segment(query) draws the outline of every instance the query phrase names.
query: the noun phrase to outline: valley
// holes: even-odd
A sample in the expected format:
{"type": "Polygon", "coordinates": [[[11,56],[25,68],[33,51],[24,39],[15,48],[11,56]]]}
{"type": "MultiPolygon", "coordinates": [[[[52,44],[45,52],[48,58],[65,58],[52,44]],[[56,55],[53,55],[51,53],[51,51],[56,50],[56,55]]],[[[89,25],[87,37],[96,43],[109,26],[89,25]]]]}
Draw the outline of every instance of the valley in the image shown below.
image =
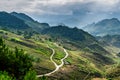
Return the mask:
{"type": "MultiPolygon", "coordinates": [[[[120,51],[119,38],[120,40],[119,35],[105,36],[104,37],[98,36],[97,37],[92,35],[85,31],[76,27],[72,28],[68,26],[63,25],[51,26],[47,23],[40,23],[33,20],[33,19],[26,15],[22,13],[15,13],[17,12],[10,13],[4,12],[0,12],[1,19],[0,20],[0,33],[1,41],[3,41],[4,45],[0,44],[2,45],[0,47],[1,53],[0,51],[1,58],[2,58],[2,56],[6,58],[1,59],[2,60],[6,59],[14,62],[12,65],[15,65],[19,63],[18,70],[23,75],[17,76],[19,75],[15,76],[14,69],[9,69],[10,65],[9,64],[7,69],[6,67],[5,73],[9,76],[16,79],[21,80],[73,80],[119,80],[120,78],[120,57],[119,55],[120,51]],[[30,61],[31,65],[30,69],[23,67],[29,63],[17,62],[17,58],[16,57],[14,61],[11,58],[15,56],[18,57],[16,53],[20,53],[19,51],[20,50],[16,51],[16,47],[19,49],[21,49],[25,52],[20,54],[28,55],[26,56],[31,59],[30,61]],[[9,23],[9,20],[4,17],[2,15],[10,17],[11,21],[9,23]],[[15,51],[12,56],[12,57],[11,57],[10,51],[15,51]],[[7,46],[8,48],[7,50],[3,45],[7,46]],[[16,24],[15,20],[16,21],[17,19],[18,23],[16,24]],[[22,28],[20,24],[24,25],[22,28]],[[5,54],[9,52],[9,55],[5,54]],[[24,73],[23,70],[27,70],[24,73]],[[30,74],[29,70],[30,71],[33,70],[30,74]],[[13,18],[13,23],[12,21],[13,18]],[[14,26],[13,24],[14,21],[14,26]]],[[[23,60],[24,62],[24,60],[23,56],[19,54],[21,56],[18,61],[23,60]]],[[[4,71],[1,67],[0,70],[3,74],[4,71]]],[[[1,64],[6,65],[2,62],[1,60],[1,64]]],[[[10,79],[13,80],[15,79],[10,79]]]]}

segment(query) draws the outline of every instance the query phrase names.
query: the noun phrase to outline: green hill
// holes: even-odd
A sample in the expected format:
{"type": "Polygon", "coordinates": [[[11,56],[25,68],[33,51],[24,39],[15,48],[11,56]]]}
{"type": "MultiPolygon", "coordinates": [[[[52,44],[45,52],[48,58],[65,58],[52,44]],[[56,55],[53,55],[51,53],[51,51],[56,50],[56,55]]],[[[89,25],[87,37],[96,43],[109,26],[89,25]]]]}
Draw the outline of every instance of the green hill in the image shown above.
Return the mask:
{"type": "Polygon", "coordinates": [[[46,30],[43,30],[42,34],[47,35],[49,35],[50,36],[52,40],[65,47],[66,49],[76,51],[76,50],[80,50],[88,52],[88,54],[81,54],[85,57],[89,58],[93,63],[97,65],[100,61],[102,63],[99,65],[113,64],[114,62],[110,56],[111,56],[111,54],[103,48],[95,38],[86,32],[80,29],[74,28],[70,28],[66,26],[62,26],[60,25],[61,26],[57,26],[45,29],[46,30]]]}
{"type": "Polygon", "coordinates": [[[38,32],[39,32],[44,29],[47,28],[49,28],[50,27],[48,23],[39,23],[39,22],[34,20],[30,17],[27,15],[23,13],[11,12],[13,13],[9,13],[14,16],[15,16],[20,19],[22,20],[29,26],[34,30],[38,32]]]}
{"type": "Polygon", "coordinates": [[[31,28],[27,25],[26,25],[24,21],[14,16],[9,14],[10,13],[4,12],[0,12],[0,24],[1,28],[4,28],[18,30],[24,30],[29,29],[31,28]]]}
{"type": "Polygon", "coordinates": [[[89,45],[97,43],[96,39],[92,36],[86,32],[83,31],[83,30],[75,28],[70,28],[66,26],[63,26],[59,25],[61,26],[57,26],[49,28],[48,28],[42,31],[42,34],[46,34],[49,35],[55,40],[59,41],[60,38],[63,42],[70,43],[71,45],[75,45],[77,47],[83,48],[89,45]]]}
{"type": "MultiPolygon", "coordinates": [[[[1,22],[0,37],[1,37],[5,40],[5,44],[9,47],[10,50],[14,50],[15,46],[21,49],[24,49],[25,53],[23,53],[29,55],[29,58],[32,58],[32,70],[34,70],[37,74],[38,75],[45,74],[51,72],[56,69],[54,64],[51,60],[51,56],[53,53],[53,49],[55,52],[53,56],[53,61],[58,65],[62,64],[61,63],[61,58],[62,60],[65,55],[65,53],[64,49],[66,49],[69,55],[68,56],[64,61],[64,65],[57,71],[49,76],[46,76],[47,80],[91,80],[95,78],[99,78],[103,79],[103,78],[107,79],[112,78],[112,79],[117,78],[115,79],[119,78],[119,74],[117,76],[116,73],[119,73],[119,63],[119,57],[115,56],[113,52],[110,52],[110,49],[114,47],[112,45],[112,47],[106,43],[110,40],[104,39],[107,41],[100,42],[102,41],[98,40],[93,36],[89,34],[89,33],[77,28],[69,28],[68,26],[64,26],[62,25],[49,27],[49,24],[45,23],[40,23],[36,24],[34,20],[30,17],[22,13],[18,13],[14,12],[10,14],[5,12],[1,12],[1,22]],[[17,34],[12,31],[13,30],[19,30],[17,34]],[[19,25],[23,25],[27,25],[27,27],[23,26],[21,29],[19,25]],[[31,25],[31,23],[36,25],[36,27],[33,25],[31,25]],[[19,31],[25,31],[21,34],[20,35],[21,32],[19,31]],[[6,28],[7,26],[7,30],[2,28],[6,28]],[[28,30],[30,32],[28,32],[24,30],[28,30]],[[37,33],[33,31],[41,32],[37,33]],[[112,71],[114,67],[115,71],[112,71]],[[44,25],[42,26],[38,26],[39,25],[44,25]],[[33,29],[31,30],[28,29],[33,29]]],[[[10,73],[7,69],[6,72],[0,72],[3,76],[3,77],[11,75],[7,78],[11,78],[15,75],[8,74],[10,73]]],[[[35,76],[34,72],[33,71],[33,75],[28,72],[27,76],[25,78],[27,79],[28,75],[30,77],[35,76]]],[[[4,58],[6,58],[11,59],[7,61],[11,61],[15,62],[10,58],[9,55],[4,58]]],[[[1,60],[1,64],[3,64],[2,61],[6,61],[2,56],[1,55],[2,62],[1,60]]],[[[21,61],[22,62],[18,64],[26,65],[24,64],[28,64],[21,61]]],[[[119,36],[114,38],[118,40],[116,41],[119,41],[119,36]]],[[[15,69],[11,69],[11,66],[10,69],[8,68],[10,71],[15,69]]],[[[15,65],[17,62],[17,58],[15,57],[16,60],[15,65]]],[[[20,60],[22,57],[21,56],[20,54],[20,60]]],[[[11,65],[13,63],[10,63],[10,67],[11,65]]],[[[0,71],[3,71],[2,68],[0,71]]],[[[40,80],[44,80],[42,79],[40,78],[40,80]]],[[[110,42],[112,42],[115,40],[113,39],[114,40],[110,42]]],[[[22,71],[22,69],[19,70],[22,71]]],[[[11,51],[6,51],[9,52],[11,51]]],[[[1,80],[1,75],[0,78],[1,80]]]]}

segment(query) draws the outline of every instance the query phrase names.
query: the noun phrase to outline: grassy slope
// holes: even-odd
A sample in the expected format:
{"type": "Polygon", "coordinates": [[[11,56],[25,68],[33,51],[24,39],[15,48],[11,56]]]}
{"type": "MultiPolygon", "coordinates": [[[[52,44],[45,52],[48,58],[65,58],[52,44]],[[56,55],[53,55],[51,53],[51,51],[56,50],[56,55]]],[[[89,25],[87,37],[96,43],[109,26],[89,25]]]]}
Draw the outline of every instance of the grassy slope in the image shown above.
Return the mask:
{"type": "MultiPolygon", "coordinates": [[[[27,40],[25,39],[21,36],[17,35],[13,33],[8,32],[1,30],[0,31],[0,36],[3,36],[5,38],[7,45],[11,47],[11,49],[15,47],[16,46],[22,49],[23,49],[35,59],[34,66],[35,69],[37,70],[38,74],[41,74],[52,71],[55,68],[49,58],[52,52],[51,51],[47,46],[48,45],[56,51],[56,52],[53,58],[56,63],[58,64],[62,63],[60,61],[60,59],[64,57],[65,53],[63,51],[60,47],[61,46],[56,46],[54,43],[47,40],[46,41],[46,36],[38,35],[34,35],[31,39],[27,40]]],[[[106,73],[104,72],[106,67],[105,67],[100,66],[96,62],[92,61],[92,58],[88,58],[88,57],[82,55],[87,55],[91,53],[89,53],[84,51],[78,50],[74,51],[70,50],[68,50],[69,54],[69,57],[65,60],[65,64],[63,68],[62,68],[57,72],[50,77],[49,79],[54,80],[55,78],[58,79],[66,80],[70,79],[72,80],[76,78],[76,80],[83,80],[85,78],[89,80],[90,79],[98,77],[97,78],[105,77],[105,75],[106,73]],[[102,67],[102,71],[101,68],[101,67],[102,67]]],[[[109,70],[108,71],[109,73],[109,70]]]]}
{"type": "MultiPolygon", "coordinates": [[[[37,41],[33,40],[35,39],[35,36],[33,37],[34,39],[25,40],[27,39],[25,39],[21,36],[16,35],[16,34],[4,31],[1,30],[0,33],[1,31],[0,35],[4,37],[8,46],[10,46],[12,48],[16,47],[16,46],[20,48],[25,50],[26,52],[27,53],[31,55],[36,61],[35,63],[34,61],[34,66],[36,70],[37,70],[39,74],[49,72],[55,68],[49,58],[51,54],[51,52],[47,47],[47,43],[52,49],[53,47],[56,52],[53,58],[53,60],[55,60],[57,64],[60,64],[61,63],[60,60],[61,59],[65,56],[65,54],[61,48],[56,46],[56,45],[51,42],[47,41],[41,41],[41,39],[39,40],[35,40],[37,41]]],[[[84,58],[80,57],[80,54],[78,54],[82,52],[78,51],[70,51],[69,54],[70,52],[70,56],[66,59],[65,63],[71,66],[72,65],[76,65],[76,67],[74,69],[77,68],[75,69],[82,70],[80,69],[85,70],[86,73],[81,72],[80,74],[84,76],[84,77],[88,74],[89,70],[91,67],[89,68],[88,66],[88,72],[86,67],[87,65],[88,63],[89,65],[89,61],[84,58]],[[78,64],[81,63],[83,64],[78,64]]],[[[75,75],[79,72],[77,71],[72,71],[74,72],[74,76],[73,76],[71,71],[70,75],[72,78],[76,77],[75,75]]],[[[71,69],[71,70],[74,68],[69,68],[67,69],[71,69]]],[[[66,65],[65,68],[67,68],[67,67],[66,65]]],[[[42,39],[44,39],[43,37],[42,39]]],[[[37,37],[38,39],[38,36],[37,37]]]]}
{"type": "Polygon", "coordinates": [[[56,44],[48,41],[47,42],[51,48],[53,48],[55,51],[55,56],[54,54],[53,59],[59,66],[61,63],[61,59],[64,58],[65,54],[62,48],[56,44]]]}
{"type": "Polygon", "coordinates": [[[69,56],[65,61],[65,66],[57,73],[52,76],[55,78],[56,78],[64,80],[69,80],[67,79],[74,80],[83,80],[86,76],[86,80],[87,78],[88,80],[95,77],[102,77],[104,73],[97,68],[94,64],[95,63],[93,63],[87,59],[81,56],[81,54],[85,53],[82,51],[67,51],[69,52],[69,56]]]}
{"type": "Polygon", "coordinates": [[[114,57],[113,59],[116,61],[116,64],[115,64],[110,67],[109,66],[106,72],[108,77],[110,77],[114,80],[119,80],[120,78],[120,57],[119,57],[116,55],[120,52],[120,48],[119,48],[115,46],[112,45],[108,46],[103,47],[110,52],[114,57]]]}
{"type": "Polygon", "coordinates": [[[21,36],[19,36],[15,34],[1,30],[0,31],[0,36],[4,37],[7,45],[12,48],[17,47],[25,50],[27,52],[25,53],[31,54],[29,55],[35,59],[34,66],[34,67],[42,72],[39,73],[46,73],[46,71],[48,72],[52,71],[55,67],[50,65],[54,65],[53,64],[50,60],[49,58],[52,52],[49,48],[47,48],[46,44],[42,44],[41,42],[37,42],[32,39],[28,40],[26,40],[21,36]]]}

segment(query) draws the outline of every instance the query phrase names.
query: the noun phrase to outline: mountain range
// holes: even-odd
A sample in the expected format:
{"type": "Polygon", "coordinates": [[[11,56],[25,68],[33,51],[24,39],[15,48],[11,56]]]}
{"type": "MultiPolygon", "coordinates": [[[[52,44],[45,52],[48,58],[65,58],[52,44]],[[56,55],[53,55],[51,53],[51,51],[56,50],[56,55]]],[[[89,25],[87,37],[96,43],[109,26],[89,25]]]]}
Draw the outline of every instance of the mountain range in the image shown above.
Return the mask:
{"type": "Polygon", "coordinates": [[[112,35],[119,35],[120,34],[119,30],[120,32],[120,22],[117,18],[113,18],[111,19],[106,19],[99,21],[100,22],[90,24],[84,27],[83,26],[83,30],[84,30],[92,34],[92,35],[99,36],[112,35]]]}
{"type": "MultiPolygon", "coordinates": [[[[21,48],[25,50],[26,54],[28,54],[31,59],[32,56],[33,60],[33,65],[32,69],[36,71],[37,75],[43,75],[47,73],[54,72],[54,73],[49,76],[44,76],[48,78],[44,78],[44,79],[53,80],[71,80],[69,79],[76,80],[89,80],[104,79],[108,79],[119,80],[120,76],[119,72],[120,68],[119,60],[119,51],[117,51],[120,47],[119,43],[120,38],[119,34],[120,30],[120,22],[117,18],[107,19],[101,21],[97,23],[94,23],[83,28],[84,30],[76,28],[78,27],[71,28],[68,26],[63,25],[51,26],[47,23],[40,23],[36,21],[27,15],[23,13],[11,12],[13,13],[1,12],[0,13],[0,36],[3,38],[10,49],[12,49],[17,46],[19,48],[21,48]],[[63,62],[63,66],[58,69],[59,70],[55,72],[53,71],[57,69],[56,65],[60,66],[63,62]],[[106,36],[102,37],[101,36],[97,37],[95,36],[102,35],[109,35],[110,36],[106,36]],[[68,53],[68,57],[64,58],[66,54],[67,53],[68,53]],[[63,58],[64,60],[62,63],[63,58]],[[113,52],[115,51],[116,53],[113,52]]],[[[16,76],[10,75],[11,76],[17,78],[16,76]]],[[[21,64],[25,64],[27,63],[23,63],[21,64]]],[[[8,69],[8,73],[9,75],[9,71],[8,69]]]]}
{"type": "Polygon", "coordinates": [[[50,27],[49,26],[49,24],[45,23],[40,23],[36,21],[35,21],[31,18],[25,14],[23,13],[18,13],[14,12],[10,13],[4,12],[0,12],[0,24],[1,28],[8,28],[9,30],[14,29],[13,31],[16,30],[21,30],[25,31],[25,30],[29,31],[30,30],[38,32],[40,32],[42,29],[50,27]]]}
{"type": "Polygon", "coordinates": [[[13,12],[9,14],[12,15],[24,21],[25,23],[26,24],[32,28],[34,28],[32,29],[38,32],[40,32],[42,29],[50,27],[48,23],[39,23],[39,22],[34,20],[30,17],[23,13],[22,13],[13,12]]]}

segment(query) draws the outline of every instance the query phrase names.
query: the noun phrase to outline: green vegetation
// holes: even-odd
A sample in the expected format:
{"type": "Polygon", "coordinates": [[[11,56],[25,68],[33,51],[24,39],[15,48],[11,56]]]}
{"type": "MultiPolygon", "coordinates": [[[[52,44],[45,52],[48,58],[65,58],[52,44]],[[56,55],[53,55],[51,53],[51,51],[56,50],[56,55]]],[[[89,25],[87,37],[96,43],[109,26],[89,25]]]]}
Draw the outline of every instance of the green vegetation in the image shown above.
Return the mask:
{"type": "Polygon", "coordinates": [[[34,71],[28,71],[24,77],[24,79],[22,80],[38,80],[38,78],[36,76],[36,72],[34,71]]]}
{"type": "Polygon", "coordinates": [[[63,50],[61,50],[58,48],[59,49],[55,49],[55,55],[53,56],[53,60],[55,60],[57,64],[61,64],[61,59],[65,56],[65,52],[64,54],[63,50]]]}
{"type": "Polygon", "coordinates": [[[9,76],[7,72],[0,72],[0,80],[16,80],[14,79],[13,78],[9,76]]]}
{"type": "Polygon", "coordinates": [[[29,29],[30,27],[23,22],[25,21],[20,20],[22,19],[17,18],[14,16],[13,16],[6,12],[0,12],[0,26],[2,26],[4,28],[11,29],[9,30],[14,29],[12,30],[19,29],[17,30],[22,29],[22,30],[25,29],[29,29]]]}
{"type": "MultiPolygon", "coordinates": [[[[1,67],[0,65],[0,71],[3,71],[3,79],[6,75],[6,80],[8,77],[8,80],[11,79],[13,78],[11,78],[5,74],[4,76],[4,71],[8,72],[9,75],[17,79],[21,79],[20,80],[24,77],[26,73],[29,74],[30,73],[27,73],[31,68],[32,70],[32,60],[27,53],[26,55],[23,50],[19,50],[18,48],[15,48],[15,51],[10,50],[5,44],[3,39],[1,37],[0,40],[0,63],[1,67]]],[[[2,79],[2,74],[1,77],[2,79]]],[[[34,74],[33,76],[35,76],[34,74]]],[[[26,78],[24,79],[26,80],[26,78]]]]}
{"type": "Polygon", "coordinates": [[[54,41],[58,41],[59,43],[62,42],[64,46],[64,42],[66,44],[67,43],[77,47],[78,48],[82,48],[91,44],[96,43],[96,39],[92,36],[86,32],[83,31],[83,30],[75,28],[70,28],[66,26],[58,25],[60,26],[56,26],[54,27],[48,28],[42,31],[42,34],[46,34],[51,36],[54,41]],[[80,44],[82,45],[79,45],[80,44]]]}
{"type": "Polygon", "coordinates": [[[50,27],[49,24],[45,23],[40,23],[36,21],[35,21],[30,17],[27,15],[23,13],[11,12],[13,13],[9,13],[12,15],[24,21],[25,23],[26,24],[30,27],[35,31],[39,33],[40,33],[40,31],[46,28],[49,28],[50,27]]]}
{"type": "Polygon", "coordinates": [[[91,80],[95,78],[101,78],[114,79],[116,80],[120,78],[120,73],[119,75],[120,69],[119,64],[118,64],[120,59],[119,58],[120,53],[119,46],[120,48],[119,42],[120,38],[119,35],[114,36],[107,36],[102,38],[104,39],[100,42],[97,41],[95,37],[84,31],[75,27],[76,28],[70,28],[66,26],[62,25],[51,27],[49,27],[49,24],[45,23],[40,23],[36,21],[35,21],[30,17],[22,13],[18,13],[14,12],[12,13],[0,12],[0,35],[4,39],[0,39],[0,79],[5,80],[58,80],[91,80]],[[36,74],[45,74],[55,70],[55,67],[53,63],[50,59],[51,53],[52,55],[52,51],[50,48],[54,49],[55,53],[53,57],[53,59],[57,64],[61,64],[61,60],[65,55],[65,53],[62,47],[66,49],[69,54],[68,58],[64,60],[64,66],[59,70],[50,76],[46,78],[45,76],[38,78],[37,79],[36,74]],[[109,42],[109,44],[107,43],[105,42],[109,42]],[[38,34],[41,33],[42,31],[42,34],[38,34]]]}
{"type": "Polygon", "coordinates": [[[53,48],[55,51],[55,55],[54,53],[53,59],[58,65],[61,64],[61,59],[65,56],[65,52],[63,51],[62,47],[58,45],[55,43],[54,44],[48,41],[47,42],[51,48],[53,48]]]}
{"type": "Polygon", "coordinates": [[[33,67],[37,72],[37,74],[41,74],[49,72],[55,69],[55,68],[54,66],[50,66],[54,64],[50,61],[50,56],[52,52],[51,49],[48,48],[46,43],[43,43],[43,41],[41,41],[41,39],[40,35],[36,34],[37,35],[32,36],[32,38],[28,39],[26,39],[22,36],[24,35],[17,35],[14,33],[8,32],[10,31],[0,30],[1,34],[0,32],[0,36],[2,36],[4,39],[7,45],[10,49],[14,50],[14,46],[15,48],[16,46],[21,49],[24,49],[25,53],[26,53],[31,57],[34,59],[33,66],[33,67]],[[7,32],[7,36],[6,34],[7,32]]]}
{"type": "Polygon", "coordinates": [[[107,36],[99,37],[98,40],[102,43],[111,44],[113,46],[120,48],[120,35],[105,35],[107,36]]]}
{"type": "Polygon", "coordinates": [[[115,65],[111,70],[107,72],[107,78],[109,78],[113,79],[119,77],[120,77],[120,65],[118,64],[119,65],[115,65]]]}
{"type": "MultiPolygon", "coordinates": [[[[28,71],[24,74],[22,78],[26,79],[27,80],[27,78],[32,78],[36,79],[35,74],[42,74],[50,72],[55,69],[54,64],[50,61],[50,57],[52,52],[47,46],[48,45],[55,50],[56,53],[55,54],[53,57],[55,62],[58,64],[62,63],[61,62],[60,59],[64,57],[65,54],[64,53],[63,49],[61,47],[64,44],[59,43],[61,46],[58,46],[54,44],[54,40],[48,36],[40,35],[39,34],[33,35],[32,36],[30,39],[26,39],[22,36],[24,35],[17,35],[8,31],[1,30],[1,31],[0,35],[4,37],[5,40],[7,45],[9,46],[11,50],[14,50],[15,45],[16,47],[24,49],[28,54],[30,58],[31,56],[34,60],[34,62],[32,62],[33,66],[33,70],[34,68],[37,73],[34,73],[34,71],[32,72],[31,70],[30,72],[28,71]],[[32,74],[33,73],[33,76],[31,76],[32,74]],[[51,39],[50,41],[48,40],[51,39]]],[[[97,51],[103,50],[99,46],[94,48],[94,45],[90,45],[92,46],[88,46],[91,50],[89,51],[80,49],[80,50],[78,49],[74,51],[70,50],[68,50],[69,56],[65,61],[65,63],[66,65],[62,68],[68,71],[65,72],[65,74],[63,70],[63,76],[58,73],[55,73],[54,76],[57,75],[59,75],[60,78],[65,79],[67,78],[68,80],[69,78],[73,79],[81,77],[82,79],[86,77],[90,72],[90,74],[87,79],[93,78],[96,77],[100,77],[104,76],[104,74],[102,70],[100,71],[99,69],[103,68],[104,71],[105,69],[102,64],[102,67],[101,64],[97,63],[98,59],[97,57],[95,60],[95,55],[97,54],[89,53],[93,51],[92,50],[97,51]],[[67,75],[68,76],[64,76],[66,73],[67,75]]],[[[46,76],[45,78],[39,78],[42,80],[46,80],[46,76]]],[[[53,77],[49,77],[48,80],[50,79],[51,80],[53,79],[53,77]]],[[[100,53],[104,54],[103,52],[100,53]]],[[[72,48],[74,45],[71,47],[72,48]]],[[[10,74],[9,76],[11,76],[10,74]]],[[[56,79],[58,79],[57,77],[56,79]]]]}

